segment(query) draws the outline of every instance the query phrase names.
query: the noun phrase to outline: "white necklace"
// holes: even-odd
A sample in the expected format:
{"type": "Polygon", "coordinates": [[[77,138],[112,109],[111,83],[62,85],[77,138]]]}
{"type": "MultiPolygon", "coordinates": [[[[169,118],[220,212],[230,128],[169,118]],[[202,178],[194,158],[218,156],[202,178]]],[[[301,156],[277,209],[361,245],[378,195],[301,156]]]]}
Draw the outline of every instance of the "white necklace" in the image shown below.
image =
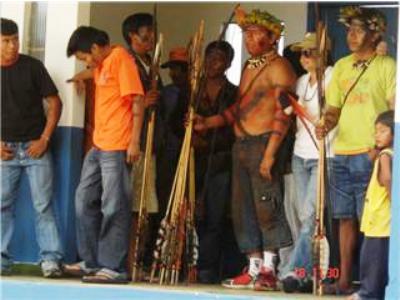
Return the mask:
{"type": "Polygon", "coordinates": [[[259,67],[265,63],[266,59],[266,55],[262,55],[257,57],[251,58],[248,59],[248,66],[246,66],[250,69],[255,69],[259,67]]]}
{"type": "Polygon", "coordinates": [[[268,65],[277,58],[280,57],[274,49],[263,55],[247,59],[247,68],[250,69],[254,69],[258,68],[264,64],[265,63],[268,65]]]}

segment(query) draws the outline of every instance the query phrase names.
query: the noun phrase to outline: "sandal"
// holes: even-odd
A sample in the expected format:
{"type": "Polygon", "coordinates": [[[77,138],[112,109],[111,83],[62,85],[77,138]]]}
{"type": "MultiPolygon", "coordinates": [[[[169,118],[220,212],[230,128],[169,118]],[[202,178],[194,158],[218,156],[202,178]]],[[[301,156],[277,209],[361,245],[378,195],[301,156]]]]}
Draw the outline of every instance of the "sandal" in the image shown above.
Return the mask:
{"type": "Polygon", "coordinates": [[[98,271],[93,275],[83,276],[82,278],[82,282],[89,283],[110,284],[125,284],[129,282],[126,277],[117,273],[115,274],[111,274],[108,272],[102,271],[98,271]]]}
{"type": "Polygon", "coordinates": [[[86,271],[88,270],[83,269],[81,263],[76,263],[74,264],[64,264],[62,268],[65,275],[73,277],[82,277],[86,275],[94,274],[94,273],[86,271]]]}

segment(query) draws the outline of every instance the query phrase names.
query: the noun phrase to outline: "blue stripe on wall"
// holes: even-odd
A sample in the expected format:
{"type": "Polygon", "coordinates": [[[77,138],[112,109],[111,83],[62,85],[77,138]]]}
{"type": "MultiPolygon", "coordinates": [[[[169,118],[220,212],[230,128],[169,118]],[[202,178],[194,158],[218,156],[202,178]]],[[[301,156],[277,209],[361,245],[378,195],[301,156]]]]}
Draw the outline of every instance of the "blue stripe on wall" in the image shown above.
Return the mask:
{"type": "MultiPolygon", "coordinates": [[[[83,129],[71,127],[58,127],[52,138],[51,145],[51,151],[53,156],[54,166],[54,182],[53,209],[55,212],[60,234],[67,262],[76,260],[75,216],[74,199],[75,191],[79,181],[82,162],[83,150],[83,129]]],[[[39,249],[37,244],[34,223],[34,216],[28,181],[26,174],[23,174],[21,181],[19,193],[16,205],[16,225],[10,251],[16,261],[25,262],[37,262],[39,249]]]]}
{"type": "Polygon", "coordinates": [[[385,299],[400,299],[400,253],[399,249],[400,243],[400,172],[400,123],[396,123],[395,128],[394,162],[393,165],[392,194],[392,205],[391,209],[392,213],[391,220],[390,251],[389,258],[389,284],[386,290],[385,299]]]}

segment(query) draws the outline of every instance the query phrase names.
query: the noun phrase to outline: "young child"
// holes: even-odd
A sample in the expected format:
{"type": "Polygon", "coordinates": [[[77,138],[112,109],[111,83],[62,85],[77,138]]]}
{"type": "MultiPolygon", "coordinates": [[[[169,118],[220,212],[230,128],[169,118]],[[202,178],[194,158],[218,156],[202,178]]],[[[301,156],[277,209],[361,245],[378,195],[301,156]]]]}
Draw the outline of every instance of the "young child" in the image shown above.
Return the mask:
{"type": "Polygon", "coordinates": [[[380,150],[379,155],[375,162],[371,179],[367,191],[361,223],[361,230],[365,236],[363,243],[361,252],[360,273],[361,287],[359,291],[351,296],[348,300],[369,299],[385,299],[385,290],[388,280],[388,254],[389,250],[391,195],[391,170],[393,151],[394,123],[394,111],[390,110],[380,114],[375,123],[376,134],[375,132],[376,147],[380,150]]]}

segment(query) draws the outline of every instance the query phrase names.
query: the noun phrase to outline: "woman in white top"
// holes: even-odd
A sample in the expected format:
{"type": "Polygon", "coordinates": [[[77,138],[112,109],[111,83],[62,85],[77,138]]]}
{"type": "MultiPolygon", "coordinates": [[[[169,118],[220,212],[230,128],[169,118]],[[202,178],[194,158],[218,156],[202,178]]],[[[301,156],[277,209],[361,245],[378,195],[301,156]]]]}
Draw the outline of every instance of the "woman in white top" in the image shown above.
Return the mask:
{"type": "MultiPolygon", "coordinates": [[[[292,202],[287,204],[286,209],[291,210],[287,215],[296,219],[288,224],[299,224],[301,228],[293,228],[292,231],[300,233],[295,241],[294,248],[291,254],[289,262],[283,273],[283,288],[285,292],[306,291],[312,291],[312,273],[313,269],[312,260],[312,239],[314,232],[317,174],[319,153],[315,144],[317,140],[314,131],[314,126],[306,120],[304,120],[309,130],[304,126],[301,120],[297,116],[297,129],[292,162],[292,168],[295,185],[296,196],[292,198],[292,202]]],[[[308,113],[315,121],[319,121],[320,111],[320,107],[318,99],[317,72],[317,64],[316,33],[307,33],[303,41],[293,44],[292,51],[301,51],[300,62],[303,67],[308,73],[299,78],[297,84],[296,92],[299,97],[299,103],[306,109],[308,113]]],[[[324,89],[330,80],[332,72],[332,67],[328,66],[325,70],[324,75],[324,89]]],[[[330,145],[334,132],[328,138],[327,152],[328,156],[333,156],[330,145]]]]}

